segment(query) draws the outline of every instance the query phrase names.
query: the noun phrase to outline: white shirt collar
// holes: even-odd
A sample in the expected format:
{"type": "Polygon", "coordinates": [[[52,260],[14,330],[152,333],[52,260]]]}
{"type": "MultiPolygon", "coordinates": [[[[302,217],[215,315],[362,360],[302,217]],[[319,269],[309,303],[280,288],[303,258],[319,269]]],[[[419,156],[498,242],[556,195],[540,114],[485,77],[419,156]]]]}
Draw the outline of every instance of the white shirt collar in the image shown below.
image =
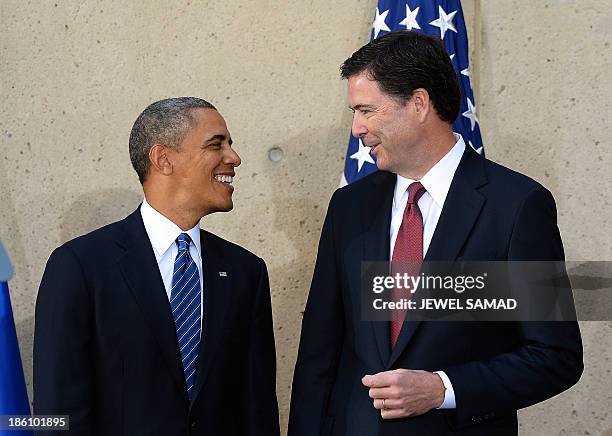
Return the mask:
{"type": "Polygon", "coordinates": [[[186,233],[190,236],[199,256],[201,257],[201,251],[200,228],[198,224],[189,230],[184,232],[173,222],[152,207],[144,198],[140,209],[144,225],[154,250],[157,258],[161,257],[175,242],[178,237],[181,233],[186,233]]]}
{"type": "MultiPolygon", "coordinates": [[[[442,208],[451,185],[452,180],[457,169],[466,147],[461,134],[453,133],[457,141],[447,154],[434,165],[423,177],[420,181],[437,205],[442,208]]],[[[397,175],[394,197],[394,206],[397,207],[397,203],[402,197],[411,183],[415,182],[415,180],[405,178],[399,175],[397,175]]]]}

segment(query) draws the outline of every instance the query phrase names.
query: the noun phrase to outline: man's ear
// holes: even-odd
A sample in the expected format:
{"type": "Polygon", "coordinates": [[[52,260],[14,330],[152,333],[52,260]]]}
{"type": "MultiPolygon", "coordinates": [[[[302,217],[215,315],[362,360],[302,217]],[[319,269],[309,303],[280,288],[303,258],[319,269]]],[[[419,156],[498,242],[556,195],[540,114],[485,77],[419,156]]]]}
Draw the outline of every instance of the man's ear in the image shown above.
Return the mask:
{"type": "Polygon", "coordinates": [[[411,99],[412,104],[420,122],[424,122],[427,118],[431,109],[431,104],[427,90],[422,88],[414,89],[411,99]]]}
{"type": "Polygon", "coordinates": [[[150,163],[150,170],[159,173],[163,175],[171,175],[173,171],[173,166],[168,158],[169,150],[166,146],[159,144],[154,144],[151,148],[148,155],[150,163]]]}

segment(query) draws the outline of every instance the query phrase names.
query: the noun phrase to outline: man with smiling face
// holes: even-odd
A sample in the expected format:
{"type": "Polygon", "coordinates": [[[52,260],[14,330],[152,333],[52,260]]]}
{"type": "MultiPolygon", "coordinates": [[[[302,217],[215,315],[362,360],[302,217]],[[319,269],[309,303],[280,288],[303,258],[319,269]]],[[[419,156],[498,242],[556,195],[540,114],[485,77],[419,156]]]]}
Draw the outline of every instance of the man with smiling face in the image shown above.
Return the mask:
{"type": "Polygon", "coordinates": [[[275,354],[268,275],[264,261],[242,248],[199,228],[200,219],[208,214],[231,211],[235,168],[242,162],[232,147],[232,140],[224,119],[211,104],[199,98],[187,97],[157,101],[144,110],[133,125],[129,143],[130,158],[145,191],[142,205],[125,219],[68,242],[55,250],[49,258],[37,297],[34,354],[34,410],[36,414],[70,415],[70,430],[57,435],[237,435],[279,435],[279,429],[275,382],[275,354]]]}
{"type": "Polygon", "coordinates": [[[517,410],[554,396],[578,382],[583,368],[581,340],[577,322],[473,322],[415,321],[393,318],[385,323],[361,320],[361,261],[421,262],[426,261],[556,261],[565,258],[556,220],[555,204],[550,192],[535,181],[481,157],[451,130],[460,108],[459,81],[441,41],[415,32],[391,32],[365,45],[342,64],[341,75],[348,80],[348,100],[354,115],[352,131],[375,155],[379,171],[333,193],[323,228],[310,292],[303,319],[300,345],[294,375],[288,436],[465,435],[517,435],[517,410]]]}

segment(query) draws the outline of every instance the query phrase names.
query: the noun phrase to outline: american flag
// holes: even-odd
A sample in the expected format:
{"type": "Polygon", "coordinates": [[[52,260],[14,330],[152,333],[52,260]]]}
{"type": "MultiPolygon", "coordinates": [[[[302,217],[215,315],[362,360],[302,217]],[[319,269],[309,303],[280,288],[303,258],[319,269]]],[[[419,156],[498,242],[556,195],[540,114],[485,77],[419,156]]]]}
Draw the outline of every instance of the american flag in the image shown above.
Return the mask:
{"type": "MultiPolygon", "coordinates": [[[[397,30],[413,30],[438,37],[442,39],[451,59],[453,65],[460,79],[460,86],[462,97],[460,114],[453,125],[453,130],[463,136],[464,141],[480,153],[484,152],[476,110],[476,104],[471,83],[467,34],[463,13],[460,0],[379,0],[371,33],[371,40],[389,32],[397,30]]],[[[350,135],[343,176],[342,185],[355,181],[377,170],[374,158],[369,152],[369,148],[364,146],[361,140],[350,135]]]]}
{"type": "MultiPolygon", "coordinates": [[[[30,415],[30,407],[26,387],[25,380],[12,310],[8,286],[8,282],[13,274],[13,268],[9,258],[0,240],[0,416],[7,418],[11,415],[30,415]]],[[[18,431],[4,431],[0,427],[0,435],[32,436],[32,432],[28,430],[18,431]]],[[[3,424],[8,424],[8,419],[5,419],[3,424]]]]}

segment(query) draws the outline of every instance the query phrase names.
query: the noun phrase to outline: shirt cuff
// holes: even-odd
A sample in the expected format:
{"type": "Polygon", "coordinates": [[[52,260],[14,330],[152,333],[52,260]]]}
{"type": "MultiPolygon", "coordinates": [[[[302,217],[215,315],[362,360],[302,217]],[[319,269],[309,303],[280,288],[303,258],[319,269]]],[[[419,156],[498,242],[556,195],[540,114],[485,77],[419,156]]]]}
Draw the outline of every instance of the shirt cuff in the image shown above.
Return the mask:
{"type": "Polygon", "coordinates": [[[452,409],[456,408],[455,396],[452,384],[451,384],[450,380],[444,371],[434,371],[434,373],[440,376],[444,385],[445,389],[444,402],[436,409],[452,409]]]}

